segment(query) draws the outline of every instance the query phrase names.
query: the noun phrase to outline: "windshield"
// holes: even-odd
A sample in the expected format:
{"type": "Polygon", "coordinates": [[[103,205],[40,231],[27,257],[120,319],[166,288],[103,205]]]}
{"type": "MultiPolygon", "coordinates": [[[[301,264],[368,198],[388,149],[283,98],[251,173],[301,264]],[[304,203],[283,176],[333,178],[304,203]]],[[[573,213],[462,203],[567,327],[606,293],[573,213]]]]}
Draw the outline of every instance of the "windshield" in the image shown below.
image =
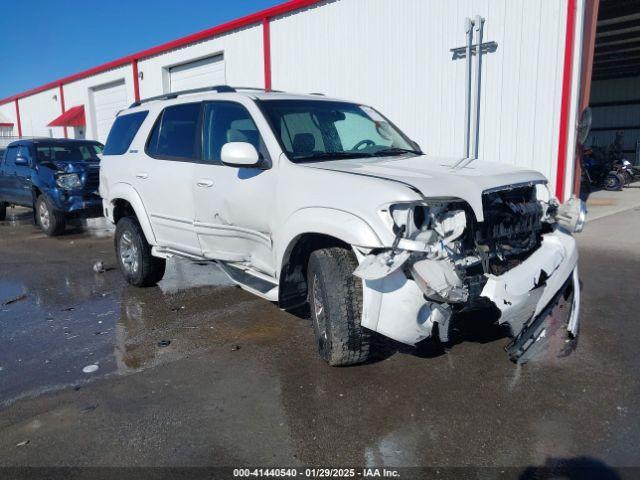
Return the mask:
{"type": "Polygon", "coordinates": [[[102,152],[101,146],[96,144],[86,143],[88,144],[58,145],[37,145],[37,158],[39,163],[48,162],[72,162],[99,161],[98,155],[102,152]]]}
{"type": "Polygon", "coordinates": [[[268,100],[259,103],[283,149],[293,162],[331,160],[349,158],[359,158],[413,154],[421,154],[418,147],[413,143],[387,119],[370,107],[349,103],[318,100],[268,100]]]}

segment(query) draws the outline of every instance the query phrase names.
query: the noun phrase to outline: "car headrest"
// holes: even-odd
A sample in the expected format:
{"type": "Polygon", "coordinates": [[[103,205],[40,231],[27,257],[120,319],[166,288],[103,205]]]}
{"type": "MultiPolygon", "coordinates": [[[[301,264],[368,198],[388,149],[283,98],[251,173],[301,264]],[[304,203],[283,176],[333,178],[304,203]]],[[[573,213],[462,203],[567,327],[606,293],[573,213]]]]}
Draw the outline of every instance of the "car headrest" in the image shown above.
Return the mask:
{"type": "Polygon", "coordinates": [[[234,129],[231,129],[227,130],[227,142],[247,142],[248,140],[247,136],[240,130],[234,129]]]}
{"type": "Polygon", "coordinates": [[[294,153],[299,154],[306,154],[314,152],[315,147],[315,137],[310,133],[299,133],[294,136],[293,143],[293,149],[294,153]]]}

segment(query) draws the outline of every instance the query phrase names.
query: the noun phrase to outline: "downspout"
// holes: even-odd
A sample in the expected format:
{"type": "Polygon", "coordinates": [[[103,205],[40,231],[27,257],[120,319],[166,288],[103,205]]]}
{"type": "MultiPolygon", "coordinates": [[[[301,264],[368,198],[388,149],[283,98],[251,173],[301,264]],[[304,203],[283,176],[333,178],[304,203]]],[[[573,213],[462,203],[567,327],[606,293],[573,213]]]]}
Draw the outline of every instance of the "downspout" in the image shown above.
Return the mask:
{"type": "Polygon", "coordinates": [[[467,37],[466,52],[465,79],[465,115],[464,119],[465,123],[464,136],[464,149],[463,156],[465,159],[469,158],[470,146],[471,104],[470,106],[471,99],[472,79],[472,59],[473,27],[473,23],[471,19],[467,17],[464,24],[465,28],[465,32],[467,37]]]}
{"type": "Polygon", "coordinates": [[[476,71],[476,93],[475,104],[474,127],[474,132],[473,136],[474,140],[474,145],[473,158],[477,160],[479,149],[479,136],[480,118],[481,96],[481,77],[482,53],[483,24],[486,20],[477,14],[474,19],[474,27],[477,33],[477,37],[476,50],[477,54],[476,71]]]}

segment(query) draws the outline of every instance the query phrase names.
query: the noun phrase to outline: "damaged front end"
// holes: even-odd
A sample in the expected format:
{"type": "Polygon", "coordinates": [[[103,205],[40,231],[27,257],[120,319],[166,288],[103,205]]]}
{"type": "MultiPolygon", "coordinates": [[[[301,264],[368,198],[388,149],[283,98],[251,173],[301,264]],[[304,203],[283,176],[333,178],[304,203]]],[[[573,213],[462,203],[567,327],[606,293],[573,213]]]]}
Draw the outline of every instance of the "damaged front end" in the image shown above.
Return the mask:
{"type": "Polygon", "coordinates": [[[364,281],[362,325],[401,342],[413,345],[437,333],[442,342],[450,341],[451,320],[457,312],[494,307],[500,312],[499,323],[509,328],[513,339],[507,350],[512,360],[523,363],[545,349],[552,333],[562,328],[566,331],[564,353],[574,344],[578,331],[579,292],[576,245],[571,233],[583,229],[586,211],[582,203],[574,199],[562,205],[550,196],[545,184],[526,184],[485,191],[482,198],[483,211],[481,222],[467,202],[454,198],[441,198],[382,206],[379,213],[396,237],[390,248],[358,252],[360,264],[354,273],[364,281]]]}

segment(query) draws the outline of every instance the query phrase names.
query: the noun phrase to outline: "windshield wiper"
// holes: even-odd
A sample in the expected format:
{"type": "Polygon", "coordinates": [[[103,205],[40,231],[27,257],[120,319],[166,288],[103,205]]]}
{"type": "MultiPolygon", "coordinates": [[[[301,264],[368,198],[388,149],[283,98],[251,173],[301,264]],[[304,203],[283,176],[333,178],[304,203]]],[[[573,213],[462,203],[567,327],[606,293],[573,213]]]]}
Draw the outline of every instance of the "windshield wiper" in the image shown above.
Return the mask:
{"type": "Polygon", "coordinates": [[[373,153],[372,156],[399,155],[409,153],[417,155],[421,155],[424,153],[418,150],[408,149],[394,147],[382,149],[373,153]]]}
{"type": "Polygon", "coordinates": [[[295,161],[303,161],[326,160],[336,159],[351,158],[357,158],[370,157],[373,155],[369,153],[359,152],[355,152],[343,151],[341,152],[323,152],[310,155],[302,156],[297,156],[292,159],[295,161]]]}

